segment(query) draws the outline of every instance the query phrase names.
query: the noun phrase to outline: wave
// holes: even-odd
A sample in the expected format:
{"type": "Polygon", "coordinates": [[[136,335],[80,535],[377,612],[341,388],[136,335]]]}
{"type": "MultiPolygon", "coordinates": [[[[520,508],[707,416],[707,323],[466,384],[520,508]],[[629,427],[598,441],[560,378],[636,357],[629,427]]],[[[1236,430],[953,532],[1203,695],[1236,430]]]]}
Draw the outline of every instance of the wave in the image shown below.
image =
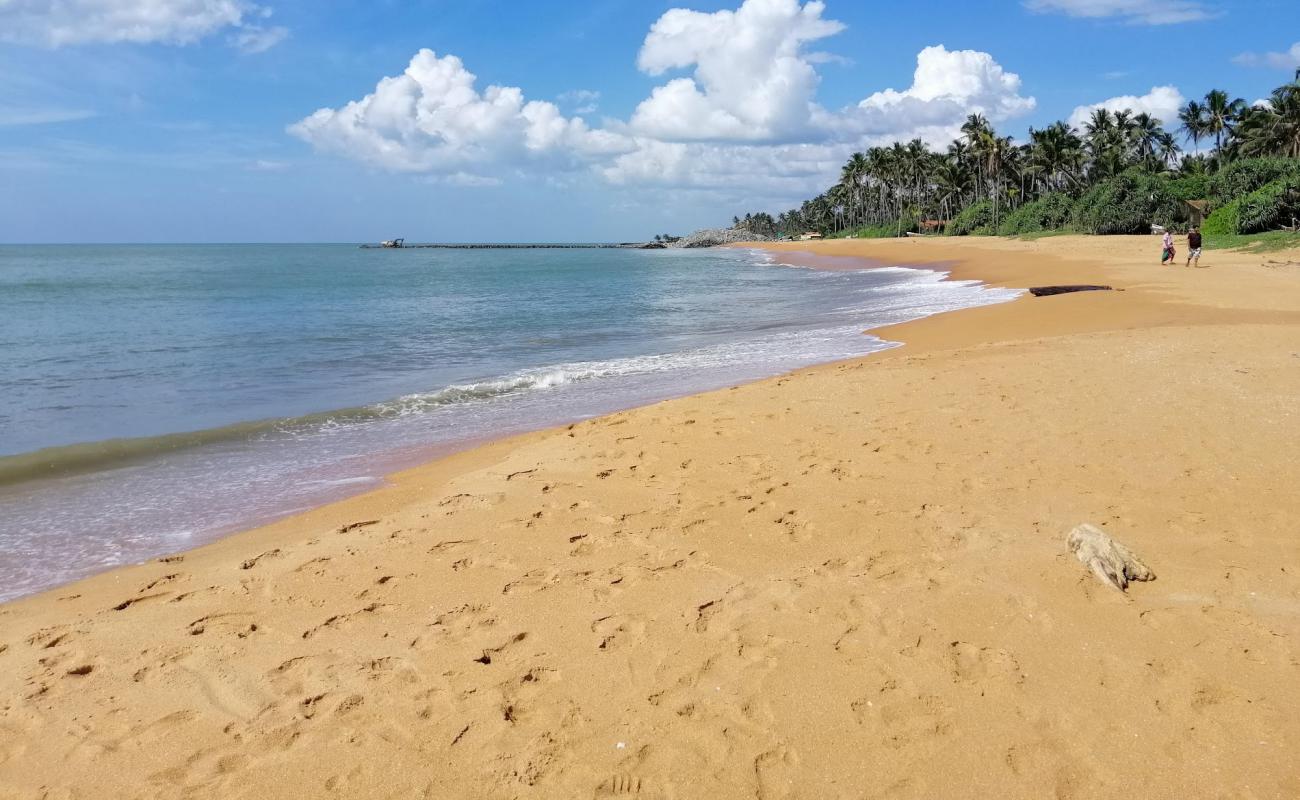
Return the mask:
{"type": "Polygon", "coordinates": [[[588,362],[576,362],[526,370],[478,382],[453,384],[431,392],[412,394],[375,404],[290,417],[246,422],[195,431],[57,446],[10,456],[0,456],[0,488],[36,480],[65,477],[124,467],[141,461],[203,447],[278,437],[295,437],[317,434],[341,427],[375,423],[465,405],[495,401],[527,393],[592,380],[666,372],[686,368],[705,368],[724,364],[735,357],[734,345],[725,345],[684,352],[588,362]]]}
{"type": "MultiPolygon", "coordinates": [[[[410,394],[374,404],[291,417],[246,422],[196,431],[57,446],[0,458],[0,488],[33,481],[118,469],[153,459],[200,448],[279,438],[297,438],[331,434],[339,429],[379,423],[478,404],[483,404],[586,382],[674,373],[683,377],[707,373],[766,372],[765,366],[838,360],[895,346],[874,337],[862,336],[862,329],[949,310],[1008,299],[1019,293],[1012,290],[984,290],[978,298],[961,291],[975,283],[944,281],[946,272],[886,266],[877,272],[907,273],[908,279],[879,286],[862,287],[848,294],[846,304],[825,311],[827,327],[773,333],[767,330],[758,338],[726,342],[678,352],[548,365],[472,382],[452,384],[430,392],[410,394]]],[[[747,251],[767,258],[763,251],[747,251]]]]}

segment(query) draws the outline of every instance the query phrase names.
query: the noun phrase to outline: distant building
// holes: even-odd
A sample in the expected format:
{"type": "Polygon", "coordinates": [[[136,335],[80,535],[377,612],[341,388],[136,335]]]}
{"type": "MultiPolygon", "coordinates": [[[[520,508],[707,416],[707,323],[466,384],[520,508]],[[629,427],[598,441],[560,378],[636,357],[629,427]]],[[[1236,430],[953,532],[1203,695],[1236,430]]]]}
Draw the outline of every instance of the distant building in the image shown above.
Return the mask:
{"type": "Polygon", "coordinates": [[[801,241],[818,240],[823,238],[822,234],[818,232],[805,232],[799,237],[801,241]]]}
{"type": "Polygon", "coordinates": [[[1184,202],[1189,218],[1189,224],[1194,227],[1201,227],[1207,214],[1208,204],[1208,200],[1189,200],[1184,202]]]}

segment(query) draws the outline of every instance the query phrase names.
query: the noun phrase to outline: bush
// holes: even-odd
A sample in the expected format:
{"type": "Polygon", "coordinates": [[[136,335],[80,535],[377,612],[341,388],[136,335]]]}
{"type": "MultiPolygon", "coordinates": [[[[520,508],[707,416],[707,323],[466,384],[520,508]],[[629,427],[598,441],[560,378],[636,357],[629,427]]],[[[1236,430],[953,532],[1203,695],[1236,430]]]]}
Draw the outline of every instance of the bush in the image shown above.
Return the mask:
{"type": "Polygon", "coordinates": [[[1244,234],[1255,233],[1273,229],[1280,223],[1289,224],[1294,216],[1300,216],[1300,173],[1267,184],[1239,200],[1238,232],[1244,234]]]}
{"type": "Polygon", "coordinates": [[[1229,164],[1209,179],[1210,197],[1216,205],[1225,204],[1243,197],[1273,182],[1286,177],[1300,175],[1300,159],[1276,158],[1256,158],[1238,160],[1229,164]]]}
{"type": "Polygon", "coordinates": [[[1149,233],[1152,223],[1158,223],[1171,228],[1186,220],[1185,207],[1169,192],[1168,179],[1131,171],[1101,182],[1088,191],[1077,203],[1072,214],[1072,224],[1079,232],[1095,234],[1138,234],[1149,233]]]}
{"type": "Polygon", "coordinates": [[[1239,234],[1239,216],[1241,199],[1229,203],[1213,211],[1205,221],[1201,231],[1207,236],[1234,235],[1239,234]]]}
{"type": "Polygon", "coordinates": [[[1015,235],[1067,228],[1074,205],[1074,200],[1064,193],[1052,193],[1024,205],[1009,214],[1000,224],[998,230],[999,235],[1015,235]]]}
{"type": "Polygon", "coordinates": [[[1175,199],[1185,201],[1210,199],[1211,195],[1211,177],[1204,174],[1193,174],[1172,179],[1167,182],[1168,193],[1175,199]]]}
{"type": "Polygon", "coordinates": [[[992,235],[994,210],[992,201],[985,200],[972,204],[961,211],[947,226],[948,235],[960,236],[969,235],[992,235]]]}
{"type": "MultiPolygon", "coordinates": [[[[863,226],[846,232],[846,236],[851,236],[858,239],[866,239],[895,238],[899,235],[897,223],[888,223],[884,224],[871,226],[863,226]]],[[[904,231],[909,230],[905,220],[904,231]]]]}

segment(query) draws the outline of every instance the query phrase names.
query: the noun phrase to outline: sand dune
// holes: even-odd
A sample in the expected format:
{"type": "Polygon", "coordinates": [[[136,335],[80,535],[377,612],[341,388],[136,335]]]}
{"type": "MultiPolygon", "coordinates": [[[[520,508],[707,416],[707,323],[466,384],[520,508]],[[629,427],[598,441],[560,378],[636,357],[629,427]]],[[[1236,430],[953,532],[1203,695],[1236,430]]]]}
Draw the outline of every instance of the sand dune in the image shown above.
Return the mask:
{"type": "Polygon", "coordinates": [[[899,326],[882,334],[909,344],[887,353],[494,443],[396,476],[392,487],[158,562],[122,569],[0,608],[0,797],[704,798],[1163,797],[1279,798],[1300,796],[1300,721],[1294,712],[1300,677],[1300,492],[1300,267],[1268,268],[1260,255],[1209,253],[1204,270],[1159,269],[1147,239],[1063,239],[824,243],[818,252],[914,262],[954,261],[955,275],[1010,285],[1102,281],[1127,291],[1014,301],[899,326]],[[1160,577],[1122,594],[1103,585],[1067,552],[1065,534],[1079,522],[1094,522],[1138,552],[1160,577]]]}

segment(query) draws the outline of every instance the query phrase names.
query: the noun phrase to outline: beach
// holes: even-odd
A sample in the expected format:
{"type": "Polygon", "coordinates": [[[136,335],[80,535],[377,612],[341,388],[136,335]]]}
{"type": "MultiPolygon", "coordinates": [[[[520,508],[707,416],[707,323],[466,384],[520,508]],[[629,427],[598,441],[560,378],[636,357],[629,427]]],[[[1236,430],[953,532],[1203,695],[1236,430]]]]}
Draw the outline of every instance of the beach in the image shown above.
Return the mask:
{"type": "Polygon", "coordinates": [[[1026,241],[975,238],[799,243],[766,247],[792,266],[941,265],[955,277],[1007,288],[1096,282],[1121,290],[1013,300],[872,330],[902,347],[485,444],[391,476],[387,486],[183,553],[112,571],[0,606],[0,798],[609,797],[697,798],[1164,797],[1284,798],[1300,795],[1295,687],[1300,684],[1300,565],[1296,565],[1300,420],[1300,254],[1208,251],[1200,268],[1160,268],[1155,238],[1069,236],[1026,241]],[[1066,533],[1089,521],[1139,553],[1158,577],[1121,593],[1102,584],[1067,551],[1066,533]]]}

